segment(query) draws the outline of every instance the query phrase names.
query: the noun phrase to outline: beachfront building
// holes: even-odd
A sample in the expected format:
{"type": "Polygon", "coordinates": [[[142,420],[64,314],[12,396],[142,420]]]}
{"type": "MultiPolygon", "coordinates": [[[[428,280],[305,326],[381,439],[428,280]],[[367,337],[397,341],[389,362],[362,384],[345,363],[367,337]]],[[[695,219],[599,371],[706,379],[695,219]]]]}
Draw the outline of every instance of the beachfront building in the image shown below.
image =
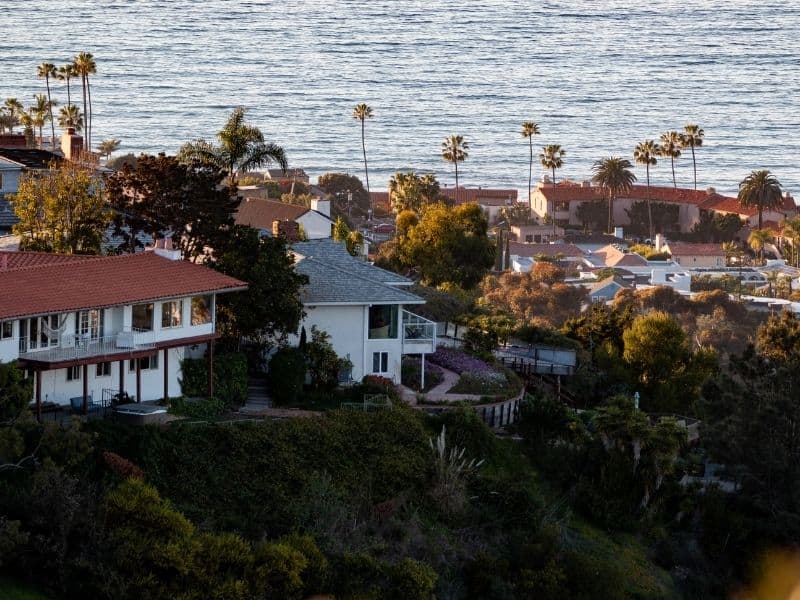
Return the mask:
{"type": "Polygon", "coordinates": [[[306,314],[297,333],[298,340],[303,328],[310,340],[312,326],[324,331],[329,335],[333,348],[340,357],[349,359],[352,364],[352,380],[359,381],[366,375],[380,375],[400,384],[402,355],[421,354],[424,362],[424,355],[436,351],[436,324],[413,313],[413,306],[424,304],[425,300],[407,291],[412,281],[397,274],[381,269],[350,255],[343,244],[329,239],[319,239],[293,244],[291,249],[295,257],[296,272],[308,275],[309,282],[300,293],[306,314]]]}
{"type": "Polygon", "coordinates": [[[215,311],[216,295],[245,289],[245,283],[208,268],[182,260],[180,251],[166,248],[162,245],[142,253],[113,256],[60,255],[30,252],[0,252],[0,362],[15,361],[34,376],[34,399],[39,417],[43,406],[63,405],[85,413],[107,404],[111,397],[125,394],[139,402],[180,395],[180,364],[188,349],[207,347],[206,355],[210,366],[213,361],[213,343],[216,338],[215,311]]]}

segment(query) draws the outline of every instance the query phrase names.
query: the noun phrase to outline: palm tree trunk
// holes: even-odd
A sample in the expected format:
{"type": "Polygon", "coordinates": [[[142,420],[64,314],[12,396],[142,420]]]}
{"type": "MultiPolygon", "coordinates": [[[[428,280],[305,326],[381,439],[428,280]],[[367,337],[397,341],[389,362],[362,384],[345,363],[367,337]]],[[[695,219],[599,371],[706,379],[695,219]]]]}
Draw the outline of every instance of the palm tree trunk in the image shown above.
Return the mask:
{"type": "Polygon", "coordinates": [[[613,194],[611,191],[609,194],[609,208],[608,229],[608,233],[613,233],[613,194]]]}
{"type": "Polygon", "coordinates": [[[92,111],[91,96],[90,83],[88,75],[86,77],[86,84],[88,100],[88,107],[89,111],[88,120],[88,135],[87,150],[91,153],[92,145],[92,111]]]}
{"type": "Polygon", "coordinates": [[[455,184],[456,186],[454,198],[455,198],[455,204],[458,205],[458,194],[459,190],[458,183],[458,169],[457,165],[458,163],[458,159],[454,160],[455,172],[455,184]]]}
{"type": "MultiPolygon", "coordinates": [[[[553,226],[553,240],[555,240],[556,234],[556,203],[555,194],[554,192],[553,203],[553,210],[552,214],[553,226]]],[[[556,186],[555,175],[555,166],[552,169],[552,177],[553,189],[555,190],[556,186]]]]}
{"type": "MultiPolygon", "coordinates": [[[[365,169],[365,173],[367,192],[370,192],[367,161],[365,143],[365,119],[361,118],[362,128],[362,147],[365,169]]],[[[371,196],[370,198],[370,209],[371,207],[371,196]]]]}
{"type": "Polygon", "coordinates": [[[647,189],[647,206],[648,210],[649,230],[649,235],[651,242],[654,238],[653,227],[652,214],[651,205],[650,190],[649,167],[649,162],[646,165],[647,189]]]}
{"type": "Polygon", "coordinates": [[[674,157],[671,157],[671,162],[673,178],[673,182],[674,188],[677,188],[675,171],[674,162],[674,157]]]}
{"type": "Polygon", "coordinates": [[[696,164],[695,155],[694,144],[692,144],[691,147],[693,163],[694,181],[694,188],[696,191],[697,187],[696,164]]]}
{"type": "Polygon", "coordinates": [[[67,103],[68,109],[71,105],[71,101],[70,82],[70,77],[67,76],[66,79],[67,90],[68,96],[68,105],[67,103]]]}
{"type": "Polygon", "coordinates": [[[759,205],[758,214],[758,228],[759,232],[762,228],[763,216],[763,209],[761,205],[759,205]]]}
{"type": "Polygon", "coordinates": [[[54,150],[56,146],[54,124],[52,109],[51,95],[49,83],[49,76],[50,75],[46,74],[46,80],[48,103],[48,107],[49,117],[51,125],[51,133],[52,137],[51,140],[51,144],[54,150]]]}
{"type": "Polygon", "coordinates": [[[529,136],[529,147],[530,151],[529,164],[529,171],[528,194],[528,205],[530,206],[531,193],[532,183],[532,164],[533,160],[532,141],[532,136],[529,136]]]}

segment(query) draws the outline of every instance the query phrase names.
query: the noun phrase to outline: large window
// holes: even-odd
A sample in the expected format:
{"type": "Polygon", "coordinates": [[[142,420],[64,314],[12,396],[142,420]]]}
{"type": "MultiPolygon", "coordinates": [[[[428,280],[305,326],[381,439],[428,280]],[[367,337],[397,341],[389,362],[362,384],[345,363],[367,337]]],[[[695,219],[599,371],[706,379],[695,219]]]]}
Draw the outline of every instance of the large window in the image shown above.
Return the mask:
{"type": "Polygon", "coordinates": [[[144,304],[137,304],[132,306],[132,326],[135,331],[153,331],[153,320],[154,306],[151,302],[144,304]]]}
{"type": "Polygon", "coordinates": [[[0,340],[13,338],[13,321],[2,321],[0,324],[0,340]]]}
{"type": "Polygon", "coordinates": [[[89,339],[96,340],[102,337],[104,328],[104,315],[105,311],[101,309],[93,309],[76,313],[76,333],[82,339],[89,339]]]}
{"type": "Polygon", "coordinates": [[[191,326],[207,324],[212,322],[213,306],[212,295],[204,295],[202,296],[194,296],[191,300],[191,326]]]}
{"type": "Polygon", "coordinates": [[[177,300],[173,301],[163,302],[161,306],[162,316],[161,328],[170,328],[181,327],[182,323],[182,301],[177,300]]]}
{"type": "Polygon", "coordinates": [[[105,377],[111,375],[111,362],[103,362],[96,365],[96,377],[105,377]]]}
{"type": "Polygon", "coordinates": [[[61,322],[58,315],[47,315],[49,316],[35,317],[21,320],[20,323],[20,348],[22,352],[44,348],[58,346],[60,341],[60,337],[62,330],[60,327],[61,322]]]}
{"type": "Polygon", "coordinates": [[[77,381],[81,380],[82,376],[82,366],[74,366],[66,368],[66,381],[77,381]]]}
{"type": "Polygon", "coordinates": [[[373,352],[373,373],[388,373],[388,352],[373,352]]]}
{"type": "Polygon", "coordinates": [[[149,370],[154,370],[158,369],[158,354],[152,354],[154,355],[147,356],[137,359],[131,359],[129,362],[129,371],[134,372],[136,369],[136,364],[138,360],[142,371],[149,370]]]}
{"type": "Polygon", "coordinates": [[[398,335],[398,305],[374,305],[369,307],[369,339],[396,339],[398,335]]]}

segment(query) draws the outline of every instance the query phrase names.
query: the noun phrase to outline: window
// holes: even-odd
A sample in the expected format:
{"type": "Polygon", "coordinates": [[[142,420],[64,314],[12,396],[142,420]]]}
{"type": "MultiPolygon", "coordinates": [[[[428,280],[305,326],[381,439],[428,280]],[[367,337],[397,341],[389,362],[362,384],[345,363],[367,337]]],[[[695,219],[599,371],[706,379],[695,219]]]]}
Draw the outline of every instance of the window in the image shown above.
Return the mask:
{"type": "Polygon", "coordinates": [[[532,243],[533,241],[533,235],[531,234],[529,234],[525,236],[525,242],[528,243],[532,243]]]}
{"type": "Polygon", "coordinates": [[[141,371],[149,370],[154,370],[158,369],[158,357],[157,353],[152,355],[148,356],[137,359],[131,359],[129,362],[129,371],[134,372],[136,369],[136,364],[138,360],[140,366],[141,371]]]}
{"type": "Polygon", "coordinates": [[[9,339],[13,337],[13,321],[4,321],[0,323],[0,340],[5,339],[9,339]]]}
{"type": "Polygon", "coordinates": [[[81,380],[82,366],[75,366],[67,368],[67,372],[66,377],[67,381],[77,381],[81,380]]]}
{"type": "Polygon", "coordinates": [[[182,323],[182,301],[173,301],[163,302],[161,306],[162,316],[161,328],[169,328],[180,327],[182,323]]]}
{"type": "Polygon", "coordinates": [[[105,377],[111,375],[111,362],[104,362],[96,364],[96,377],[105,377]]]}
{"type": "Polygon", "coordinates": [[[212,295],[204,295],[202,296],[196,296],[191,298],[191,326],[207,324],[212,322],[212,295]]]}
{"type": "Polygon", "coordinates": [[[135,331],[152,331],[153,327],[153,318],[154,306],[151,302],[146,304],[137,304],[132,306],[132,326],[135,331]]]}
{"type": "Polygon", "coordinates": [[[388,373],[388,352],[373,352],[373,373],[388,373]]]}
{"type": "Polygon", "coordinates": [[[105,311],[101,309],[95,309],[76,313],[76,334],[82,339],[87,339],[96,340],[102,337],[104,328],[104,319],[105,311]]]}
{"type": "Polygon", "coordinates": [[[369,307],[369,339],[396,339],[398,335],[398,305],[374,305],[369,307]]]}

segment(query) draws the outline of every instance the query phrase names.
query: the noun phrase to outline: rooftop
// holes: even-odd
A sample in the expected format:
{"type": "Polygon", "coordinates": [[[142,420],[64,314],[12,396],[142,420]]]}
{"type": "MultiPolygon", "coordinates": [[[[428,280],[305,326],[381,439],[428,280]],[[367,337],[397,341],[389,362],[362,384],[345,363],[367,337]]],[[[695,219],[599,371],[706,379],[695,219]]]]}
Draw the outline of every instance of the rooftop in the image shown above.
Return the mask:
{"type": "Polygon", "coordinates": [[[46,150],[26,148],[0,148],[0,157],[15,163],[26,169],[35,169],[39,170],[48,168],[52,162],[60,163],[64,160],[62,156],[46,150]]]}
{"type": "Polygon", "coordinates": [[[666,242],[662,247],[673,256],[685,256],[689,255],[702,256],[725,256],[725,252],[722,248],[721,244],[707,243],[673,242],[666,242]]]}
{"type": "Polygon", "coordinates": [[[293,221],[308,213],[310,209],[303,206],[289,204],[277,201],[255,198],[245,198],[239,205],[235,220],[236,224],[249,226],[254,228],[271,230],[274,221],[293,221]]]}
{"type": "Polygon", "coordinates": [[[526,243],[510,241],[508,245],[509,247],[509,255],[513,256],[528,257],[534,257],[538,255],[543,255],[554,258],[560,255],[566,257],[582,257],[586,254],[576,246],[571,244],[559,243],[550,244],[546,243],[526,243]]]}

